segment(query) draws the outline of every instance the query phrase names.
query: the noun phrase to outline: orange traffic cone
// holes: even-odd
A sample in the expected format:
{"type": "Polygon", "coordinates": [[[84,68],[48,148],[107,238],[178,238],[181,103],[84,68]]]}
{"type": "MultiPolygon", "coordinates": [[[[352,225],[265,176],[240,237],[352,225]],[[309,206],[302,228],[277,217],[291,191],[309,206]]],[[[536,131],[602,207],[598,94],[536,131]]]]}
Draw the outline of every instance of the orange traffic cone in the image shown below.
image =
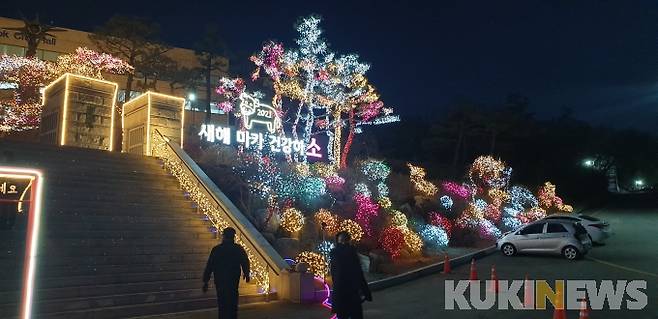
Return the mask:
{"type": "Polygon", "coordinates": [[[444,260],[444,265],[443,272],[444,274],[448,274],[451,273],[451,268],[450,259],[447,253],[445,253],[444,260]]]}
{"type": "Polygon", "coordinates": [[[494,292],[498,292],[499,286],[498,278],[497,275],[495,267],[495,264],[492,264],[491,271],[491,284],[489,288],[490,291],[494,292]]]}
{"type": "Polygon", "coordinates": [[[586,300],[582,300],[581,303],[581,308],[579,314],[579,319],[589,319],[589,311],[588,307],[587,302],[586,300]]]}
{"type": "Polygon", "coordinates": [[[472,259],[470,267],[470,271],[469,280],[478,280],[478,278],[476,270],[475,259],[472,259]]]}
{"type": "Polygon", "coordinates": [[[566,311],[564,307],[563,298],[563,294],[561,290],[558,290],[556,295],[556,299],[554,305],[555,310],[554,311],[553,315],[553,319],[567,319],[566,316],[566,311]]]}
{"type": "Polygon", "coordinates": [[[526,274],[524,282],[524,308],[527,309],[534,309],[534,290],[533,283],[528,279],[528,275],[526,274]]]}

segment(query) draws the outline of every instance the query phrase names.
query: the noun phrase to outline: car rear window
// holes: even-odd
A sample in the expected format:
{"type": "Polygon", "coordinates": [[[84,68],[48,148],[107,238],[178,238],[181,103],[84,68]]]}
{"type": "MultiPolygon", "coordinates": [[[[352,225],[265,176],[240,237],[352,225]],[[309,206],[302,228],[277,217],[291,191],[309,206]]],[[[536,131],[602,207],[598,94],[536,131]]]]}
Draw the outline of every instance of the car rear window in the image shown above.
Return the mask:
{"type": "Polygon", "coordinates": [[[574,223],[573,226],[574,224],[575,231],[577,235],[584,234],[588,233],[587,232],[585,228],[579,223],[574,223]]]}

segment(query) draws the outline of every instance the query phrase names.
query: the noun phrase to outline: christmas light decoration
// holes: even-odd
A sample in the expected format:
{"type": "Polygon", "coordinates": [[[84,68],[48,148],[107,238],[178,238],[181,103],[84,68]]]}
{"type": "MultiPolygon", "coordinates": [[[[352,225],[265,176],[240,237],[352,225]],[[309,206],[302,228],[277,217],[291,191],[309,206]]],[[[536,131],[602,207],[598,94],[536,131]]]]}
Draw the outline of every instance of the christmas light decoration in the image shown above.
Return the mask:
{"type": "Polygon", "coordinates": [[[516,215],[516,218],[519,220],[524,224],[526,224],[540,219],[546,217],[546,212],[543,208],[537,207],[533,207],[528,210],[529,211],[522,212],[516,215]]]}
{"type": "Polygon", "coordinates": [[[324,223],[324,230],[331,235],[337,233],[339,229],[339,223],[338,216],[331,213],[329,210],[323,208],[314,213],[314,217],[316,224],[322,226],[324,223]]]}
{"type": "Polygon", "coordinates": [[[480,221],[484,219],[484,212],[478,206],[473,203],[469,203],[466,208],[457,219],[455,224],[462,228],[466,228],[470,227],[472,228],[477,227],[480,221]]]}
{"type": "Polygon", "coordinates": [[[344,231],[349,233],[352,240],[356,243],[358,243],[361,239],[362,238],[364,233],[360,225],[356,222],[350,219],[346,219],[340,222],[339,231],[344,231]]]}
{"type": "Polygon", "coordinates": [[[454,205],[453,199],[446,195],[443,196],[441,196],[440,199],[441,204],[444,209],[449,209],[454,205]]]}
{"type": "Polygon", "coordinates": [[[543,186],[538,190],[538,196],[539,206],[545,210],[549,210],[550,208],[555,207],[558,211],[567,212],[572,212],[573,208],[569,205],[565,205],[560,197],[556,196],[556,186],[549,182],[545,182],[543,186]]]}
{"type": "Polygon", "coordinates": [[[514,217],[510,216],[507,216],[502,218],[502,223],[504,227],[508,230],[515,230],[521,227],[523,224],[520,220],[514,217]]]}
{"type": "Polygon", "coordinates": [[[6,132],[11,131],[21,131],[34,129],[39,126],[41,110],[41,98],[40,89],[66,73],[78,75],[103,80],[102,72],[117,74],[132,72],[133,68],[128,64],[107,54],[95,52],[85,48],[78,48],[75,52],[59,56],[56,62],[43,61],[33,58],[16,56],[0,55],[0,82],[12,84],[14,88],[10,94],[0,100],[0,131],[6,132]]]}
{"type": "Polygon", "coordinates": [[[539,202],[535,196],[533,195],[531,191],[523,187],[515,185],[510,188],[508,192],[510,196],[509,202],[511,207],[518,211],[522,211],[526,208],[535,207],[539,206],[539,202]]]}
{"type": "Polygon", "coordinates": [[[390,254],[392,259],[399,257],[401,251],[405,244],[405,237],[403,232],[400,228],[396,227],[388,227],[383,230],[380,235],[379,242],[380,246],[389,254],[390,254]]]}
{"type": "Polygon", "coordinates": [[[387,209],[391,207],[392,205],[392,204],[391,200],[387,197],[380,197],[377,201],[377,202],[381,208],[387,209]]]}
{"type": "Polygon", "coordinates": [[[391,223],[395,226],[402,227],[406,227],[407,225],[408,220],[405,214],[399,211],[395,210],[394,209],[391,213],[391,223]]]}
{"type": "Polygon", "coordinates": [[[402,231],[405,245],[409,252],[414,253],[419,253],[422,249],[423,245],[423,241],[420,235],[412,230],[405,226],[406,227],[399,227],[402,231]]]}
{"type": "Polygon", "coordinates": [[[425,169],[421,167],[415,166],[409,163],[406,164],[410,170],[410,179],[415,190],[422,195],[428,197],[432,197],[436,194],[438,190],[436,186],[430,182],[425,179],[426,173],[425,169]]]}
{"type": "Polygon", "coordinates": [[[299,190],[300,198],[305,201],[315,200],[319,198],[326,193],[326,185],[324,179],[316,177],[307,177],[302,180],[302,184],[299,190]]]}
{"type": "Polygon", "coordinates": [[[325,179],[330,177],[337,176],[337,174],[334,166],[325,163],[319,162],[310,165],[310,169],[314,175],[325,178],[325,179]]]}
{"type": "Polygon", "coordinates": [[[361,166],[361,170],[365,177],[370,180],[373,181],[381,180],[382,181],[387,178],[391,171],[389,166],[382,161],[373,160],[369,160],[364,162],[361,166]]]}
{"type": "Polygon", "coordinates": [[[499,222],[501,218],[502,214],[502,213],[498,206],[494,204],[489,204],[484,208],[485,218],[493,222],[499,222]]]}
{"type": "Polygon", "coordinates": [[[371,220],[378,216],[379,205],[373,201],[370,197],[365,195],[361,193],[354,194],[354,200],[357,205],[356,220],[361,226],[365,232],[367,236],[372,236],[371,220]]]}
{"type": "Polygon", "coordinates": [[[497,160],[490,156],[481,156],[476,158],[469,169],[468,176],[472,184],[476,186],[486,186],[494,188],[503,188],[508,184],[511,176],[511,168],[507,168],[504,162],[497,160]]]}
{"type": "Polygon", "coordinates": [[[358,183],[354,185],[354,189],[355,193],[360,194],[367,197],[371,197],[371,194],[369,190],[367,185],[363,183],[358,183]]]}
{"type": "Polygon", "coordinates": [[[452,231],[453,225],[451,221],[447,218],[441,215],[440,213],[436,212],[430,212],[429,215],[430,224],[441,228],[445,231],[449,238],[450,237],[452,236],[452,231]]]}
{"type": "Polygon", "coordinates": [[[377,184],[378,193],[380,197],[384,197],[389,195],[389,189],[387,185],[383,182],[381,182],[377,184]]]}
{"type": "Polygon", "coordinates": [[[434,248],[446,247],[449,242],[449,238],[447,232],[439,226],[431,225],[423,225],[420,229],[419,233],[422,238],[427,245],[434,248]]]}
{"type": "Polygon", "coordinates": [[[493,205],[500,207],[503,203],[509,201],[510,197],[509,193],[501,189],[500,189],[493,188],[488,190],[488,195],[491,199],[493,205]]]}
{"type": "MultiPolygon", "coordinates": [[[[217,87],[216,92],[217,93],[225,98],[227,100],[218,104],[218,106],[222,111],[226,113],[230,112],[235,109],[235,102],[245,91],[245,84],[243,80],[239,78],[232,79],[224,77],[220,79],[220,85],[217,87]]],[[[241,114],[236,114],[239,116],[241,114]]]]}
{"type": "Polygon", "coordinates": [[[337,175],[332,175],[334,176],[329,176],[325,178],[325,183],[327,188],[332,192],[339,192],[343,190],[343,187],[345,183],[345,179],[337,175]]]}
{"type": "Polygon", "coordinates": [[[305,221],[304,215],[297,209],[293,208],[286,208],[281,216],[281,227],[289,232],[295,232],[299,231],[303,228],[305,221]]]}
{"type": "Polygon", "coordinates": [[[485,219],[483,219],[479,221],[478,226],[479,234],[482,239],[489,240],[494,240],[501,237],[502,236],[502,232],[490,221],[485,219]]]}
{"type": "Polygon", "coordinates": [[[302,251],[295,259],[296,264],[303,263],[309,265],[308,270],[316,276],[324,278],[328,274],[329,270],[329,265],[327,261],[323,255],[319,253],[308,251],[302,251]]]}
{"type": "Polygon", "coordinates": [[[477,208],[478,210],[483,211],[485,210],[488,204],[487,203],[484,199],[478,198],[476,199],[475,199],[473,203],[477,208]]]}
{"type": "Polygon", "coordinates": [[[284,48],[283,44],[271,41],[266,42],[258,53],[249,58],[257,66],[251,76],[252,80],[258,79],[263,71],[271,79],[275,95],[272,100],[273,106],[283,113],[291,114],[291,123],[290,132],[296,137],[301,133],[301,139],[308,143],[312,135],[318,132],[326,132],[329,137],[327,153],[331,165],[344,167],[352,141],[357,122],[356,117],[363,121],[375,122],[383,116],[392,116],[392,108],[384,108],[373,86],[369,84],[364,74],[368,71],[370,65],[360,62],[357,55],[351,54],[339,56],[329,50],[329,46],[322,36],[319,17],[310,16],[302,19],[296,28],[297,32],[296,47],[284,48]],[[344,145],[342,137],[343,123],[341,116],[346,113],[350,114],[348,139],[344,145]],[[290,99],[295,105],[288,107],[283,106],[283,97],[290,99]]]}
{"type": "Polygon", "coordinates": [[[452,197],[459,198],[457,199],[465,200],[469,198],[471,194],[470,190],[465,186],[449,181],[447,181],[442,183],[442,187],[444,191],[452,197]]]}
{"type": "Polygon", "coordinates": [[[336,246],[331,242],[326,240],[319,243],[316,249],[320,254],[324,256],[325,260],[329,263],[331,262],[330,254],[331,250],[336,246]]]}

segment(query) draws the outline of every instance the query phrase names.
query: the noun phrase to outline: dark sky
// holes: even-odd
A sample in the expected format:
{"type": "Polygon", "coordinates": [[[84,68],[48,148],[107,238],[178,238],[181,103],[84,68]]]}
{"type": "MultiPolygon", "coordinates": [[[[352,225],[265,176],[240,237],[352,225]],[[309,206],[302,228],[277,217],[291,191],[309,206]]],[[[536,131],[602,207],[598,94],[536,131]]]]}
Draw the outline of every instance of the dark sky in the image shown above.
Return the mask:
{"type": "Polygon", "coordinates": [[[323,15],[325,35],[336,52],[343,53],[354,52],[373,65],[368,77],[378,88],[385,102],[404,116],[422,115],[428,112],[439,116],[458,100],[467,99],[491,106],[501,104],[509,93],[519,93],[529,97],[533,111],[544,117],[557,115],[565,107],[572,108],[576,117],[598,124],[637,128],[657,133],[658,118],[658,0],[614,0],[564,0],[406,1],[256,1],[244,0],[222,1],[109,1],[96,4],[92,1],[13,1],[0,3],[0,15],[17,17],[20,10],[29,17],[38,11],[44,19],[60,26],[90,31],[116,13],[149,17],[161,24],[164,39],[176,46],[191,47],[209,22],[218,25],[235,58],[246,59],[266,39],[276,39],[292,46],[295,33],[293,26],[298,17],[314,13],[323,15]]]}

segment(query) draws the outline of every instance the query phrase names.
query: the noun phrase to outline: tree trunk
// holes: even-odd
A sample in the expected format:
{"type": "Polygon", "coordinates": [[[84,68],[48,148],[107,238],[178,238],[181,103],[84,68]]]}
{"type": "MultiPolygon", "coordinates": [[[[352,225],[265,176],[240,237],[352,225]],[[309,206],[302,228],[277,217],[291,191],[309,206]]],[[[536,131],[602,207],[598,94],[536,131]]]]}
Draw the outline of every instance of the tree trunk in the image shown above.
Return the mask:
{"type": "Polygon", "coordinates": [[[348,156],[353,140],[355,132],[355,125],[356,123],[354,117],[355,117],[354,110],[355,109],[351,109],[349,113],[349,132],[347,140],[342,153],[341,155],[340,168],[346,168],[348,163],[348,156]]]}

